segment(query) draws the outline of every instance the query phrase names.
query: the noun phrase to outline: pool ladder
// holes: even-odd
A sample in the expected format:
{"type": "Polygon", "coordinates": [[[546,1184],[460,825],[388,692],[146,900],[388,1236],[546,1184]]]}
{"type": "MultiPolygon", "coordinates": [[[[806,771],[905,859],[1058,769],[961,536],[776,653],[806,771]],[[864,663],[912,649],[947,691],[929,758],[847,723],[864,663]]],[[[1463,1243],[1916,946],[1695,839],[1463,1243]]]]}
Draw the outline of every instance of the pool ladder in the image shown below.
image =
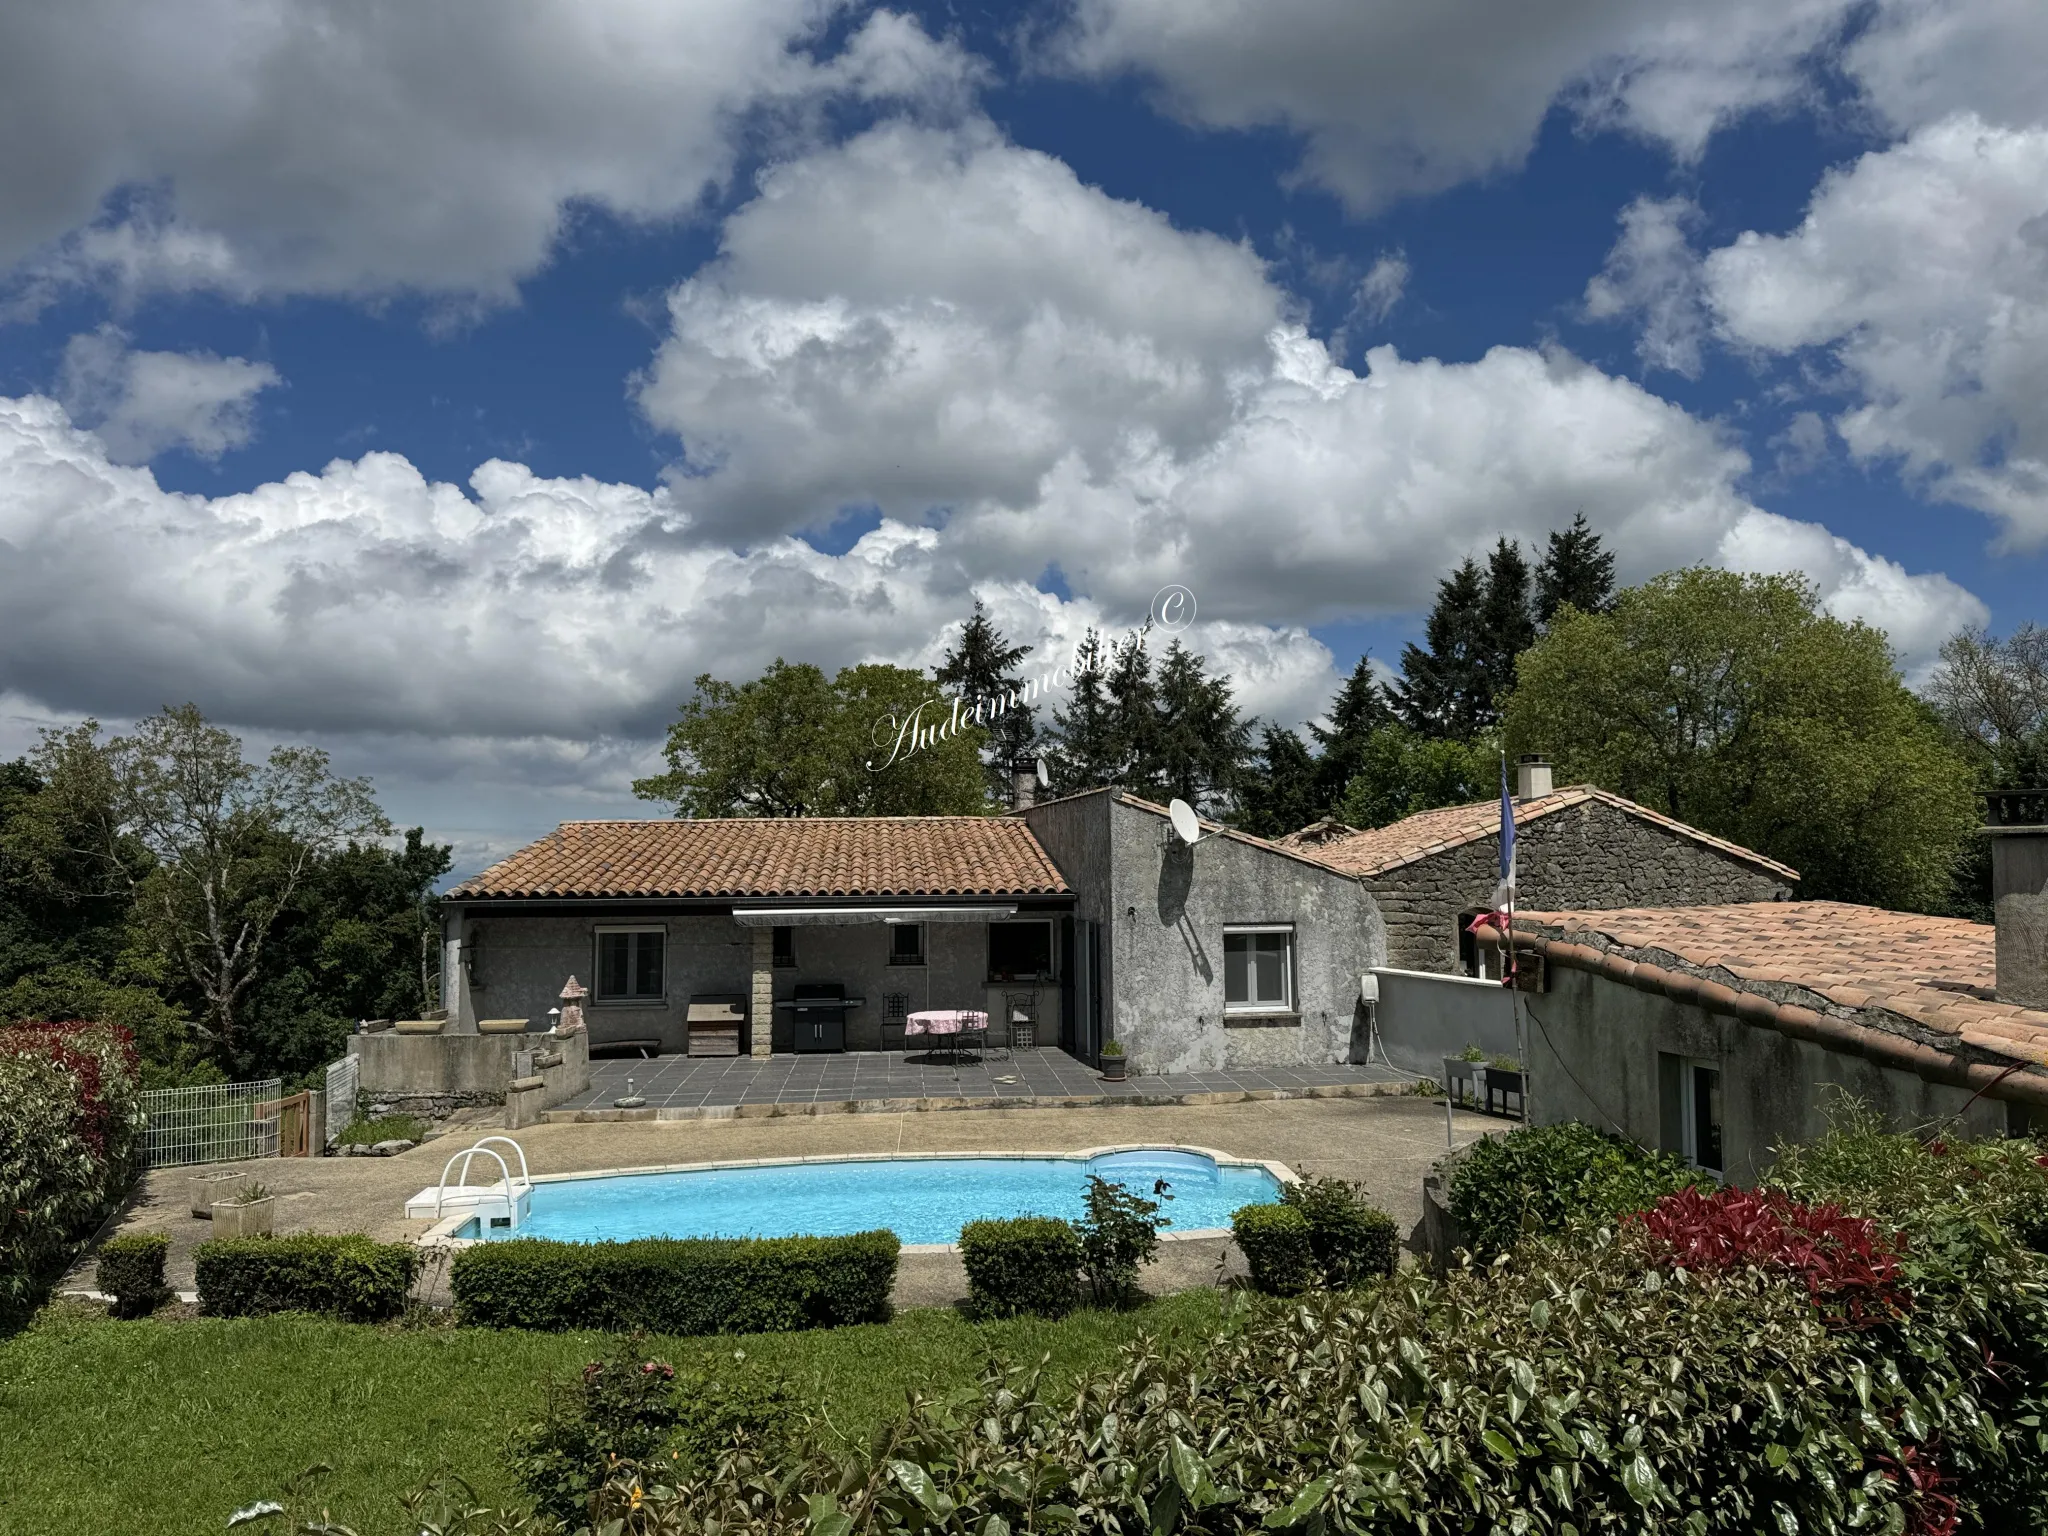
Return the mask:
{"type": "Polygon", "coordinates": [[[467,1213],[476,1219],[479,1237],[517,1230],[531,1215],[532,1181],[522,1146],[509,1137],[492,1135],[449,1157],[438,1184],[422,1191],[406,1203],[407,1218],[441,1220],[449,1215],[467,1213]],[[495,1184],[471,1185],[467,1183],[473,1161],[480,1155],[497,1163],[501,1179],[495,1184]],[[519,1162],[516,1181],[504,1156],[493,1147],[493,1142],[510,1148],[519,1162]]]}

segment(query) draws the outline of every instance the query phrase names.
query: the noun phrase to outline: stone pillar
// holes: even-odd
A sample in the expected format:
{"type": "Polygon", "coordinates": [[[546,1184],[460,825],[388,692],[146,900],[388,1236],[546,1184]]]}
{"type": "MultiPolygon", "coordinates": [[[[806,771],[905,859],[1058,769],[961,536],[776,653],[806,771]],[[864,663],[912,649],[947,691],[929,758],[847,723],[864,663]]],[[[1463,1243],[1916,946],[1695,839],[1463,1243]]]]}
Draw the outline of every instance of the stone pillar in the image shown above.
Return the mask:
{"type": "Polygon", "coordinates": [[[750,1013],[750,1054],[757,1059],[768,1059],[772,1053],[773,1005],[773,928],[761,926],[752,928],[752,989],[750,1013]]]}

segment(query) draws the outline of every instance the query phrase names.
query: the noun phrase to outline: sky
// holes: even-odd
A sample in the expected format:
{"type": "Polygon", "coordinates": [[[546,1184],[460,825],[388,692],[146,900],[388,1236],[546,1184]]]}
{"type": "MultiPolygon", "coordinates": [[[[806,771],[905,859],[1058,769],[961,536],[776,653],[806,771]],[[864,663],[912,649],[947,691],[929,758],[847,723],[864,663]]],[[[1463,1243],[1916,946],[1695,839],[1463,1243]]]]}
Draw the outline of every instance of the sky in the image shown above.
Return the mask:
{"type": "Polygon", "coordinates": [[[1583,511],[1633,582],[1687,563],[1806,574],[1830,611],[1884,627],[1908,678],[1923,678],[1947,634],[2040,621],[2048,515],[2048,5],[2021,0],[1047,0],[886,8],[835,0],[450,0],[428,7],[293,0],[0,0],[0,416],[0,757],[86,715],[112,728],[188,700],[250,744],[316,743],[474,869],[569,817],[658,814],[630,794],[698,673],[744,679],[773,661],[936,663],[976,600],[1048,662],[1094,626],[1128,628],[1168,584],[1196,595],[1192,640],[1257,715],[1296,727],[1317,714],[1362,653],[1394,662],[1450,565],[1506,536],[1532,546],[1583,511]]]}

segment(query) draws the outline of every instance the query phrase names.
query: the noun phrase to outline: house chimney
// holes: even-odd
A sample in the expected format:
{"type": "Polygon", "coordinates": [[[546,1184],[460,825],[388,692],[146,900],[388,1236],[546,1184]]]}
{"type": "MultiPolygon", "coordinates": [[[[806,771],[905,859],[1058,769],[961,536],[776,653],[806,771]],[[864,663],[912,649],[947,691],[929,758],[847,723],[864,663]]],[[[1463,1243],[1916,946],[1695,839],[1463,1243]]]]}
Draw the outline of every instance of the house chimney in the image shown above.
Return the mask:
{"type": "Polygon", "coordinates": [[[1552,769],[1547,757],[1541,754],[1522,754],[1517,760],[1517,800],[1530,800],[1544,797],[1553,793],[1552,769]]]}
{"type": "Polygon", "coordinates": [[[1015,810],[1026,810],[1035,804],[1037,787],[1036,767],[1014,771],[1012,775],[1012,805],[1015,810]]]}
{"type": "Polygon", "coordinates": [[[1991,838],[1996,960],[1996,994],[1999,1001],[2048,1010],[2048,790],[2007,790],[1989,792],[1986,834],[1991,838]]]}

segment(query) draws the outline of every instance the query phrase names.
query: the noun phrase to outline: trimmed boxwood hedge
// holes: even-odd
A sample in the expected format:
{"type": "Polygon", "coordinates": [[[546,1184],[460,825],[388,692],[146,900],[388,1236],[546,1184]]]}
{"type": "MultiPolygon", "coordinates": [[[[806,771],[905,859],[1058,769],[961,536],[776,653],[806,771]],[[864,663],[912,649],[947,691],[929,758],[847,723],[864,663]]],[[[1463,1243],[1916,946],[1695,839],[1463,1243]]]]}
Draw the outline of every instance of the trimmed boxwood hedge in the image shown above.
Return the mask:
{"type": "Polygon", "coordinates": [[[1083,1256],[1081,1238],[1070,1221],[1042,1216],[971,1221],[961,1229],[959,1245],[969,1287],[969,1307],[975,1317],[996,1318],[1025,1314],[1056,1318],[1073,1311],[1079,1300],[1078,1275],[1083,1256]]]}
{"type": "Polygon", "coordinates": [[[166,1299],[165,1268],[170,1238],[164,1233],[150,1233],[112,1237],[98,1252],[95,1276],[97,1289],[113,1298],[112,1311],[117,1318],[130,1319],[147,1316],[166,1299]]]}
{"type": "Polygon", "coordinates": [[[201,1311],[210,1316],[256,1316],[282,1312],[311,1312],[354,1322],[381,1322],[402,1314],[419,1261],[418,1250],[404,1243],[382,1244],[361,1235],[302,1235],[215,1239],[199,1244],[194,1254],[201,1311]]]}
{"type": "Polygon", "coordinates": [[[785,1331],[888,1320],[900,1242],[891,1231],[829,1237],[646,1239],[588,1244],[529,1238],[480,1243],[459,1253],[453,1266],[452,1283],[458,1319],[466,1325],[551,1331],[586,1329],[655,1332],[674,1335],[785,1331]]]}
{"type": "Polygon", "coordinates": [[[1242,1207],[1233,1214],[1233,1237],[1246,1258],[1253,1287],[1270,1294],[1295,1295],[1315,1284],[1317,1269],[1310,1224],[1301,1211],[1288,1204],[1258,1204],[1242,1207]]]}
{"type": "Polygon", "coordinates": [[[1300,1212],[1308,1224],[1311,1248],[1324,1285],[1341,1288],[1393,1274],[1399,1262],[1399,1232],[1393,1217],[1365,1200],[1363,1186],[1342,1179],[1327,1177],[1299,1180],[1282,1190],[1282,1203],[1300,1212]]]}

